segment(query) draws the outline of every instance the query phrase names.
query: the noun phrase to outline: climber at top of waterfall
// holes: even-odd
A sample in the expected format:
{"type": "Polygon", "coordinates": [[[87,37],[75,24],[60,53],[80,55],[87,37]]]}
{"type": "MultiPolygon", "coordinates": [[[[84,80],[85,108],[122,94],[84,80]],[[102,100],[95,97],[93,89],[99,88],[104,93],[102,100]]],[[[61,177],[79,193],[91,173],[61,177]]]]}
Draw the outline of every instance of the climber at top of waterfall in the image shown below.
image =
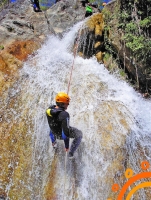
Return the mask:
{"type": "Polygon", "coordinates": [[[76,128],[74,127],[69,126],[69,121],[70,117],[68,112],[66,111],[70,101],[70,97],[66,93],[62,92],[59,92],[56,96],[55,101],[56,99],[56,105],[51,105],[46,111],[48,122],[50,129],[50,136],[53,148],[56,148],[57,146],[57,139],[63,139],[65,144],[65,151],[69,152],[69,158],[73,158],[74,154],[80,143],[82,138],[82,132],[76,128]],[[69,138],[74,138],[74,139],[69,150],[69,138]]]}
{"type": "Polygon", "coordinates": [[[89,3],[88,4],[86,7],[86,10],[85,17],[91,16],[93,13],[92,7],[91,7],[89,3]]]}
{"type": "Polygon", "coordinates": [[[81,0],[82,5],[84,8],[86,4],[90,2],[87,0],[81,0]]]}
{"type": "Polygon", "coordinates": [[[33,8],[35,12],[42,12],[40,8],[39,1],[40,0],[31,0],[32,5],[33,3],[33,8]]]}
{"type": "Polygon", "coordinates": [[[96,2],[89,2],[89,0],[81,0],[82,6],[85,7],[86,11],[85,13],[85,17],[91,16],[93,13],[94,12],[98,12],[99,11],[98,8],[98,3],[96,2]],[[93,6],[93,10],[92,8],[93,6]]]}

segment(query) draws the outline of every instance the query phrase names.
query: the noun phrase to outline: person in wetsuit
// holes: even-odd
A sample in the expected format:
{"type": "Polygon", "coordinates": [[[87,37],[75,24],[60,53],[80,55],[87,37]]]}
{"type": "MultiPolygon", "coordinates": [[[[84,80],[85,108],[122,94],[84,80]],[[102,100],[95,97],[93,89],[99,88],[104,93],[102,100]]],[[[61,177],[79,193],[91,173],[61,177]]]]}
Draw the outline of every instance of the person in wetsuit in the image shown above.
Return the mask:
{"type": "Polygon", "coordinates": [[[69,96],[65,93],[63,92],[59,92],[56,96],[55,101],[56,99],[56,105],[53,105],[49,107],[46,111],[46,115],[48,120],[48,122],[50,129],[50,136],[52,144],[52,145],[55,149],[57,143],[56,142],[57,139],[63,139],[65,144],[65,151],[68,151],[69,151],[69,157],[69,158],[73,158],[74,154],[80,143],[82,138],[82,132],[76,128],[74,127],[69,126],[69,122],[70,118],[69,114],[66,110],[69,104],[70,100],[69,96]],[[69,150],[69,138],[74,138],[70,148],[70,151],[69,150]]]}
{"type": "Polygon", "coordinates": [[[33,10],[36,12],[42,12],[40,8],[39,1],[40,0],[31,0],[31,2],[33,6],[33,10]]]}
{"type": "Polygon", "coordinates": [[[82,6],[85,7],[88,2],[89,4],[89,1],[87,0],[81,0],[82,6]]]}
{"type": "Polygon", "coordinates": [[[93,13],[92,7],[90,6],[90,2],[86,7],[86,9],[85,18],[91,16],[93,13]]]}

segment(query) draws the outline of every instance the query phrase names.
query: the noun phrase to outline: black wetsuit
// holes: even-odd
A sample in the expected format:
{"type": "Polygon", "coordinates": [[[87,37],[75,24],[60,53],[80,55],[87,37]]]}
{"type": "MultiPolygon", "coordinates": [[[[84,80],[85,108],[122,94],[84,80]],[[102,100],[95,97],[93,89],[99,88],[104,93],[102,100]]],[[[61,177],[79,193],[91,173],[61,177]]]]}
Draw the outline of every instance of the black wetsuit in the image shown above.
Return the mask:
{"type": "Polygon", "coordinates": [[[52,105],[54,106],[50,106],[46,111],[46,113],[48,121],[49,126],[51,131],[50,130],[50,135],[52,143],[57,139],[63,139],[65,144],[65,148],[68,149],[69,147],[69,138],[74,138],[74,139],[71,146],[70,150],[73,154],[75,150],[76,150],[80,143],[82,138],[82,132],[76,128],[74,127],[69,126],[69,121],[70,117],[68,112],[67,112],[62,108],[56,108],[56,105],[52,105]]]}
{"type": "Polygon", "coordinates": [[[40,5],[39,4],[39,0],[31,0],[32,4],[33,4],[33,8],[35,12],[41,12],[40,5]]]}
{"type": "Polygon", "coordinates": [[[87,0],[81,0],[82,6],[85,7],[85,3],[86,4],[90,2],[87,0]]]}

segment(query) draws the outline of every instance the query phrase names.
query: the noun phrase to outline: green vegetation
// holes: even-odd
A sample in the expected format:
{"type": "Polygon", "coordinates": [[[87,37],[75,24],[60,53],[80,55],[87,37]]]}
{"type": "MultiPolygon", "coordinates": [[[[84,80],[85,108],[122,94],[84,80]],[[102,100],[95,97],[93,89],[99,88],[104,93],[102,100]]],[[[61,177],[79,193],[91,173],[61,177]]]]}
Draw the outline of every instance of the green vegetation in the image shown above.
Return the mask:
{"type": "Polygon", "coordinates": [[[126,45],[132,53],[133,56],[135,61],[135,64],[139,66],[143,64],[144,68],[148,68],[150,66],[151,56],[151,35],[150,31],[151,27],[151,18],[150,13],[151,15],[151,11],[149,8],[151,4],[151,0],[140,1],[138,2],[134,0],[133,1],[129,1],[129,4],[125,4],[128,2],[121,1],[121,9],[118,16],[119,22],[119,28],[122,28],[124,35],[124,37],[122,38],[126,45]]]}
{"type": "Polygon", "coordinates": [[[5,6],[9,4],[9,0],[1,0],[0,3],[0,12],[4,7],[5,6]]]}
{"type": "MultiPolygon", "coordinates": [[[[151,91],[151,88],[147,87],[150,80],[151,69],[150,65],[151,61],[151,0],[119,0],[116,6],[114,11],[109,9],[111,8],[107,6],[102,10],[104,16],[105,26],[105,47],[107,52],[112,55],[115,59],[119,65],[120,69],[122,65],[123,70],[119,70],[120,76],[125,76],[124,74],[126,69],[125,67],[127,63],[125,63],[125,55],[129,56],[130,66],[131,64],[135,71],[132,75],[135,80],[136,81],[132,80],[136,87],[137,88],[143,87],[145,91],[151,91]],[[114,49],[112,44],[119,44],[119,39],[120,39],[120,44],[123,49],[123,58],[120,53],[120,63],[118,59],[119,56],[117,51],[115,51],[119,48],[114,45],[114,49]],[[121,37],[116,39],[118,35],[121,37]],[[115,52],[116,56],[114,56],[115,52]],[[143,86],[139,85],[142,84],[143,86]],[[124,51],[125,48],[125,53],[124,51]]],[[[110,69],[110,66],[107,68],[110,69]]]]}
{"type": "Polygon", "coordinates": [[[126,77],[126,74],[123,69],[120,69],[119,72],[122,77],[126,77]]]}
{"type": "Polygon", "coordinates": [[[146,0],[146,3],[141,2],[140,6],[137,1],[133,0],[133,1],[126,2],[128,1],[121,1],[120,9],[116,10],[116,12],[112,13],[108,10],[107,9],[103,9],[102,13],[104,14],[105,18],[105,26],[106,24],[105,30],[110,31],[111,27],[112,26],[111,21],[118,19],[118,29],[121,29],[124,34],[125,35],[121,38],[127,47],[128,47],[132,54],[134,58],[136,63],[144,63],[147,68],[150,63],[151,62],[148,62],[149,57],[151,60],[151,36],[149,32],[150,32],[151,26],[151,16],[149,16],[151,11],[148,8],[148,13],[146,13],[147,6],[147,2],[151,4],[151,0],[146,0]]]}
{"type": "Polygon", "coordinates": [[[2,45],[0,45],[0,50],[3,50],[4,48],[4,46],[2,45]]]}
{"type": "Polygon", "coordinates": [[[147,17],[140,21],[140,27],[145,28],[149,28],[151,25],[151,16],[147,17]]]}

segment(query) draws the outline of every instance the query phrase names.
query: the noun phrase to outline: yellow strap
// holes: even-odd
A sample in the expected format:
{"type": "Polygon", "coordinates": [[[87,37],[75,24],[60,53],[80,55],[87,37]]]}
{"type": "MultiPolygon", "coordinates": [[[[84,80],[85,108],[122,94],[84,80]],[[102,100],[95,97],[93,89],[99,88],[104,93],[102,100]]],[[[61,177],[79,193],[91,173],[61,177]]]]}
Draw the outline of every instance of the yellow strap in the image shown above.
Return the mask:
{"type": "Polygon", "coordinates": [[[52,117],[51,112],[50,114],[51,109],[47,109],[46,111],[47,115],[52,117]]]}

